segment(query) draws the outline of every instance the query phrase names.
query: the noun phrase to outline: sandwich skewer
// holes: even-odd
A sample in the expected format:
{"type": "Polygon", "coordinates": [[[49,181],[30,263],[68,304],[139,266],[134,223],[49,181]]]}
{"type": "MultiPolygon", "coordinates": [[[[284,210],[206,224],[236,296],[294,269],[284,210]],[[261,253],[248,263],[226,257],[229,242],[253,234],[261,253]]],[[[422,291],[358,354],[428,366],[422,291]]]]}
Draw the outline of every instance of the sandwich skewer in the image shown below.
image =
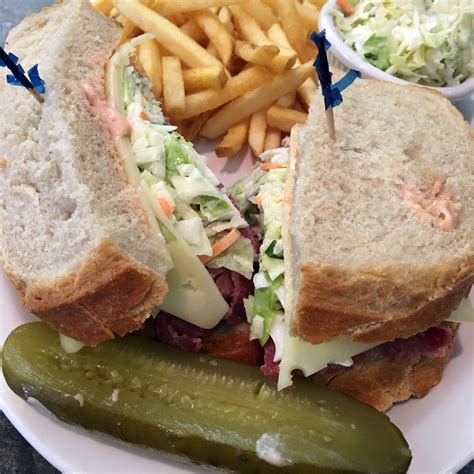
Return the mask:
{"type": "Polygon", "coordinates": [[[44,103],[44,99],[39,91],[44,92],[44,82],[40,77],[37,70],[37,66],[34,66],[27,72],[32,80],[30,80],[24,72],[22,67],[18,64],[15,63],[15,56],[11,54],[7,54],[5,50],[0,47],[0,65],[5,66],[11,71],[13,78],[11,76],[7,77],[8,83],[15,85],[23,85],[40,104],[44,103]]]}
{"type": "Polygon", "coordinates": [[[320,33],[313,32],[310,39],[314,42],[318,49],[318,53],[314,65],[320,82],[322,94],[324,98],[325,112],[329,135],[334,142],[336,139],[336,133],[333,108],[342,103],[342,97],[341,92],[351,84],[356,78],[361,76],[360,72],[352,69],[347,72],[346,75],[335,84],[332,84],[332,74],[330,71],[326,50],[332,45],[326,40],[325,29],[320,33]]]}

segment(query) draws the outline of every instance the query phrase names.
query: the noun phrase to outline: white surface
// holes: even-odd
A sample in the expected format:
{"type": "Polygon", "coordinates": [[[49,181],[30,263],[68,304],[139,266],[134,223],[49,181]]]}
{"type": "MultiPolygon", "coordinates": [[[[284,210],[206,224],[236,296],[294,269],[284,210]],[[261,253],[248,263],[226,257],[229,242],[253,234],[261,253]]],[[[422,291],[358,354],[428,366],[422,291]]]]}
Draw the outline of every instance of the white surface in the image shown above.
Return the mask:
{"type": "MultiPolygon", "coordinates": [[[[345,43],[332,21],[329,12],[334,6],[337,0],[328,0],[321,10],[319,17],[319,31],[326,30],[326,36],[332,46],[329,50],[330,54],[334,55],[338,61],[351,70],[351,68],[361,71],[363,77],[389,81],[402,84],[413,84],[388,74],[365,61],[345,43]]],[[[434,88],[443,94],[457,106],[460,101],[470,100],[470,116],[465,115],[467,120],[471,122],[472,116],[472,110],[474,102],[474,78],[471,77],[458,86],[448,87],[438,87],[434,88]]]]}

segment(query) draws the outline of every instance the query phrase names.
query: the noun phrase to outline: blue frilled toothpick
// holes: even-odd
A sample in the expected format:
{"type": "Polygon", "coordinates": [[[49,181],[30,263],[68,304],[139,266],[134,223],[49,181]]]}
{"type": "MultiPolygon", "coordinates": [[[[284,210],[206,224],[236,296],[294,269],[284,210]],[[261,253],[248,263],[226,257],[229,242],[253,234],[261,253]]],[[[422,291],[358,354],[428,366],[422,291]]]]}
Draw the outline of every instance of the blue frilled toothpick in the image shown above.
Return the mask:
{"type": "Polygon", "coordinates": [[[361,76],[360,72],[353,69],[349,70],[344,77],[333,85],[332,82],[332,74],[330,71],[326,51],[331,45],[326,38],[325,29],[320,33],[312,32],[310,39],[314,42],[318,49],[318,53],[314,64],[320,83],[325,106],[326,116],[329,134],[334,141],[336,137],[333,108],[343,102],[341,92],[354,82],[356,78],[361,76]]]}
{"type": "Polygon", "coordinates": [[[0,47],[0,67],[6,67],[13,73],[7,75],[7,83],[17,86],[24,86],[39,103],[43,103],[44,99],[41,94],[45,92],[45,81],[39,76],[38,65],[34,65],[26,74],[20,63],[19,65],[18,58],[12,53],[6,53],[4,49],[0,47]]]}

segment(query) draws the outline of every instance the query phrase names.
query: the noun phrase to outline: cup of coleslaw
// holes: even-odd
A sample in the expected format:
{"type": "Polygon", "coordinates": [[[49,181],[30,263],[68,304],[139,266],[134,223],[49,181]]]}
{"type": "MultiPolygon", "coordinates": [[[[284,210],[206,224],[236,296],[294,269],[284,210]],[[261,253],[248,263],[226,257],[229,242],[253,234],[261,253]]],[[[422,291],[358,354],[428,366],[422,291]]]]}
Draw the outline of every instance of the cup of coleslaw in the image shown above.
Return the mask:
{"type": "Polygon", "coordinates": [[[319,30],[325,29],[327,38],[332,45],[328,52],[330,64],[343,70],[356,69],[362,73],[362,77],[387,81],[403,84],[413,84],[436,89],[462,110],[464,114],[472,116],[472,105],[474,101],[474,78],[472,72],[472,30],[470,17],[474,12],[474,7],[469,0],[457,0],[456,3],[468,8],[468,14],[459,21],[454,20],[456,13],[453,9],[453,2],[445,0],[436,3],[445,3],[445,14],[420,15],[415,7],[411,16],[406,8],[409,2],[405,0],[395,0],[391,2],[382,2],[375,0],[362,0],[351,2],[357,4],[354,13],[359,14],[360,20],[346,22],[336,0],[329,0],[322,8],[319,18],[319,30]],[[406,13],[394,21],[382,21],[373,16],[373,12],[369,15],[361,13],[362,7],[366,9],[372,6],[379,9],[382,4],[390,17],[390,8],[405,8],[406,13]],[[467,44],[466,48],[455,53],[451,49],[455,38],[457,44],[467,44]],[[458,36],[454,36],[454,24],[456,24],[458,36]],[[340,24],[345,31],[341,32],[336,23],[340,24]],[[441,83],[446,84],[442,86],[432,86],[441,83]],[[456,53],[462,56],[453,57],[456,53]]]}

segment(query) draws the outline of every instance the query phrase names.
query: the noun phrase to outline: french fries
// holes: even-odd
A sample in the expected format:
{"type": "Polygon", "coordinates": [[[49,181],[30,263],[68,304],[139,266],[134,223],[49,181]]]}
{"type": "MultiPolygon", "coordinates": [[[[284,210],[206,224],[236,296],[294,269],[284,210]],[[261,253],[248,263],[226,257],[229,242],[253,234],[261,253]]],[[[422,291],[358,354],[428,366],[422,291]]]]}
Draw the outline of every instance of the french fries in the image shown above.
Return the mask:
{"type": "MultiPolygon", "coordinates": [[[[264,46],[273,44],[255,20],[240,6],[232,6],[230,7],[236,26],[240,33],[248,42],[258,46],[264,46]]],[[[295,64],[296,58],[296,53],[286,48],[280,48],[279,52],[272,60],[271,68],[274,73],[278,74],[291,68],[295,64]]]]}
{"type": "Polygon", "coordinates": [[[152,90],[156,98],[160,98],[162,91],[162,80],[161,55],[159,47],[154,40],[149,40],[140,44],[138,48],[138,57],[148,78],[152,84],[152,90]]]}
{"type": "Polygon", "coordinates": [[[257,156],[266,150],[280,146],[282,137],[287,135],[294,124],[303,122],[316,91],[317,83],[311,63],[316,51],[308,38],[310,32],[316,28],[320,8],[325,0],[91,0],[98,10],[120,22],[123,28],[121,43],[127,41],[143,32],[153,34],[154,38],[138,44],[136,48],[136,57],[130,56],[130,63],[140,75],[148,77],[154,94],[161,103],[168,119],[188,141],[197,137],[220,138],[215,150],[218,156],[230,156],[239,152],[247,141],[253,154],[257,156]]]}
{"type": "Polygon", "coordinates": [[[274,105],[267,110],[266,117],[269,126],[280,130],[289,133],[294,125],[301,124],[305,122],[307,118],[307,114],[292,109],[274,105]]]}
{"type": "Polygon", "coordinates": [[[110,15],[111,12],[113,8],[113,5],[112,0],[93,0],[92,2],[95,9],[96,9],[105,15],[110,15]]]}
{"type": "Polygon", "coordinates": [[[162,61],[163,89],[164,107],[167,114],[172,115],[178,114],[184,112],[185,106],[185,94],[182,70],[180,61],[177,57],[169,56],[163,56],[162,61]]]}
{"type": "Polygon", "coordinates": [[[180,59],[190,67],[194,67],[214,65],[219,65],[220,63],[215,57],[210,54],[196,42],[182,32],[178,27],[162,16],[143,5],[137,0],[114,0],[114,5],[121,14],[125,16],[145,32],[154,33],[156,41],[164,44],[169,51],[180,59]]]}
{"type": "Polygon", "coordinates": [[[181,24],[180,30],[185,34],[201,45],[207,41],[207,37],[205,33],[195,21],[191,19],[182,25],[181,24]]]}
{"type": "Polygon", "coordinates": [[[249,145],[254,155],[258,157],[265,149],[265,140],[267,127],[266,114],[264,110],[253,113],[251,118],[249,126],[248,139],[249,145]]]}
{"type": "Polygon", "coordinates": [[[295,91],[293,91],[288,94],[282,97],[276,101],[276,104],[282,107],[291,108],[292,108],[294,104],[296,99],[296,95],[295,91]]]}
{"type": "Polygon", "coordinates": [[[277,129],[273,128],[268,128],[267,131],[265,139],[264,151],[270,150],[281,147],[281,131],[277,129]]]}
{"type": "Polygon", "coordinates": [[[222,6],[224,7],[221,7],[218,13],[218,17],[221,22],[231,34],[234,30],[234,26],[232,22],[232,16],[230,11],[227,6],[222,6]]]}
{"type": "Polygon", "coordinates": [[[223,89],[219,90],[211,89],[193,94],[186,97],[186,103],[185,112],[177,117],[180,119],[188,118],[218,107],[244,94],[261,86],[272,79],[272,75],[266,68],[259,66],[255,66],[243,71],[229,80],[223,89]]]}
{"type": "Polygon", "coordinates": [[[300,3],[296,2],[296,7],[302,23],[305,27],[311,31],[316,30],[318,26],[319,10],[315,7],[310,7],[300,3]]]}
{"type": "Polygon", "coordinates": [[[207,89],[221,89],[226,83],[228,79],[223,66],[206,66],[208,67],[203,67],[184,70],[183,73],[184,86],[187,93],[190,93],[207,89]]]}
{"type": "Polygon", "coordinates": [[[249,119],[246,119],[241,122],[237,124],[230,128],[224,136],[221,142],[216,146],[215,151],[216,155],[220,157],[226,157],[234,155],[238,153],[244,144],[247,139],[249,127],[249,119]]]}
{"type": "Polygon", "coordinates": [[[226,105],[221,109],[206,123],[201,132],[204,137],[211,138],[215,138],[221,135],[232,126],[251,115],[255,112],[270,105],[281,97],[287,94],[301,85],[309,76],[312,70],[312,60],[279,76],[275,76],[271,82],[245,94],[226,105]]]}
{"type": "Polygon", "coordinates": [[[219,57],[224,65],[229,67],[232,56],[234,44],[234,39],[227,29],[220,21],[216,14],[208,10],[197,11],[192,15],[195,20],[208,37],[210,41],[217,51],[219,57]]]}
{"type": "Polygon", "coordinates": [[[211,110],[200,115],[185,124],[185,134],[182,135],[189,141],[192,141],[200,132],[202,128],[207,121],[212,115],[213,111],[211,110]]]}
{"type": "MultiPolygon", "coordinates": [[[[297,90],[298,94],[302,100],[308,108],[316,92],[316,86],[312,78],[310,76],[297,90]]],[[[279,24],[274,24],[268,31],[267,33],[272,40],[279,46],[282,47],[291,48],[291,47],[282,28],[279,24]]],[[[300,60],[296,60],[296,64],[300,64],[300,60]]]]}
{"type": "Polygon", "coordinates": [[[272,67],[272,63],[275,57],[279,52],[278,46],[269,44],[267,45],[256,46],[244,41],[237,41],[235,47],[235,54],[239,57],[250,63],[263,66],[272,67]]]}
{"type": "Polygon", "coordinates": [[[149,7],[163,15],[169,15],[177,13],[194,11],[216,7],[231,5],[236,4],[242,4],[248,0],[148,0],[149,7]]]}
{"type": "Polygon", "coordinates": [[[260,0],[250,0],[243,4],[244,9],[252,16],[263,29],[267,30],[270,26],[278,21],[277,16],[272,9],[266,5],[260,0]]]}
{"type": "Polygon", "coordinates": [[[293,48],[297,53],[300,60],[304,62],[307,58],[305,56],[305,49],[306,43],[303,30],[295,4],[295,0],[277,0],[277,6],[279,11],[279,15],[282,27],[285,32],[289,42],[293,48]]]}

